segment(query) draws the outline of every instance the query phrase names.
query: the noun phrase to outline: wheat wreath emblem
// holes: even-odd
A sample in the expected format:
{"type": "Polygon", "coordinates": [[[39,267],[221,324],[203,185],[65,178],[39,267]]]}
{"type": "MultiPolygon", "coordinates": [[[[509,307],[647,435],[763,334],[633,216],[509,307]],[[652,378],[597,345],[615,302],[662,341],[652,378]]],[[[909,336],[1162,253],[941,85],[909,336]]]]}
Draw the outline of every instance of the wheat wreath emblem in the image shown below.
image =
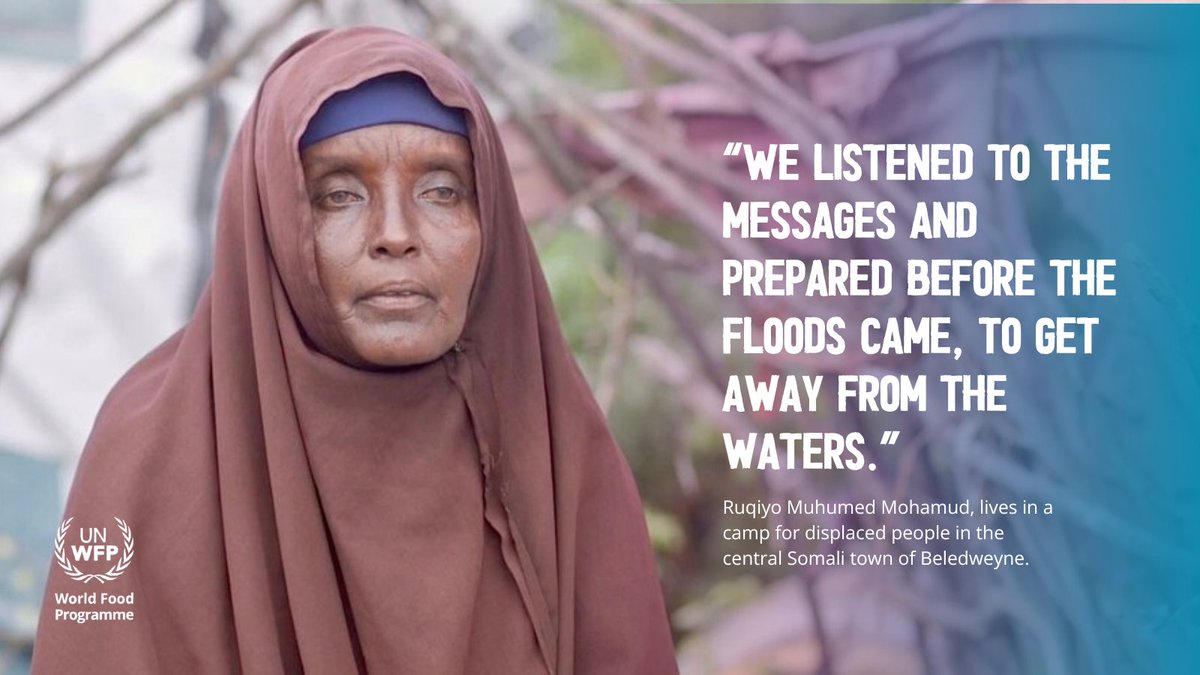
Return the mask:
{"type": "Polygon", "coordinates": [[[101,583],[114,580],[120,576],[130,564],[134,551],[134,541],[131,529],[126,523],[119,518],[114,518],[123,536],[124,544],[122,557],[107,572],[100,574],[87,574],[82,572],[66,557],[64,549],[65,537],[73,518],[67,518],[61,525],[57,533],[55,545],[55,558],[60,566],[70,578],[87,583],[93,580],[97,580],[101,583]]]}

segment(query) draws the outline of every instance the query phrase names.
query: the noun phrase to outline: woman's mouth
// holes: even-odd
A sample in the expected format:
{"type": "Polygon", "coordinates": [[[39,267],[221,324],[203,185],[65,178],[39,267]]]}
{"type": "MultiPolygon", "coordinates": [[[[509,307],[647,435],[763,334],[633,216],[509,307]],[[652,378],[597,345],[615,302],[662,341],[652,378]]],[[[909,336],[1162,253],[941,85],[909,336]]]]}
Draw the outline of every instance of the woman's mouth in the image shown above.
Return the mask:
{"type": "Polygon", "coordinates": [[[360,297],[359,302],[380,310],[400,311],[416,309],[434,301],[432,295],[424,285],[414,281],[407,280],[398,282],[390,282],[372,289],[360,297]]]}

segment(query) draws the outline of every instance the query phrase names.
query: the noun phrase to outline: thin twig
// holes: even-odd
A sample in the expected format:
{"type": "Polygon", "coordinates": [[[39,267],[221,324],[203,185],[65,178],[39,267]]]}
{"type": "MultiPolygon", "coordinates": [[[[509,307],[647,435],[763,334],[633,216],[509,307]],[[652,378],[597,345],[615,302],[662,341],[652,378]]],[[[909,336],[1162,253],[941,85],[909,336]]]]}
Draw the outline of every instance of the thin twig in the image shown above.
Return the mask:
{"type": "MultiPolygon", "coordinates": [[[[17,318],[24,305],[25,300],[29,291],[30,265],[27,263],[14,271],[12,278],[13,293],[3,324],[0,328],[0,370],[2,370],[4,359],[4,349],[16,323],[17,318]]],[[[50,207],[54,200],[55,192],[59,183],[67,173],[67,169],[56,161],[51,161],[47,168],[47,177],[38,201],[40,212],[50,207]]]]}
{"type": "Polygon", "coordinates": [[[156,9],[117,38],[94,57],[76,68],[60,82],[30,104],[0,125],[0,137],[13,131],[37,115],[107,62],[122,50],[131,44],[147,30],[170,12],[181,0],[166,0],[156,9]]]}
{"type": "MultiPolygon", "coordinates": [[[[193,257],[194,270],[189,297],[189,306],[195,306],[211,271],[213,244],[212,233],[222,158],[231,136],[226,102],[219,86],[214,86],[204,95],[205,121],[193,198],[192,214],[198,248],[193,257]]],[[[220,44],[231,23],[229,13],[219,0],[202,0],[202,22],[192,51],[208,65],[218,59],[220,44]]]]}
{"type": "Polygon", "coordinates": [[[613,168],[597,177],[581,189],[576,191],[560,204],[555,207],[552,212],[539,220],[552,232],[558,229],[555,225],[567,219],[580,208],[591,206],[595,203],[609,196],[618,189],[630,178],[630,174],[621,168],[613,168]]]}
{"type": "Polygon", "coordinates": [[[785,83],[768,67],[742,50],[729,37],[680,8],[669,4],[639,4],[629,6],[633,10],[653,17],[693,40],[709,54],[731,67],[737,75],[744,78],[781,105],[785,106],[802,120],[820,131],[828,141],[845,141],[848,137],[847,131],[830,115],[808,101],[785,83]]]}
{"type": "Polygon", "coordinates": [[[0,269],[0,282],[11,281],[21,268],[29,264],[39,248],[78,210],[111,181],[114,170],[127,153],[143,139],[145,135],[182,108],[189,102],[232,74],[245,59],[253,53],[297,11],[313,0],[290,0],[263,22],[238,48],[134,122],[94,162],[90,162],[82,177],[69,193],[54,200],[42,213],[35,227],[13,251],[0,269]]]}
{"type": "Polygon", "coordinates": [[[813,627],[813,634],[819,649],[819,660],[815,675],[833,675],[833,652],[829,637],[825,619],[818,596],[815,574],[801,574],[802,586],[806,594],[813,627]]]}
{"type": "Polygon", "coordinates": [[[18,275],[14,282],[14,294],[9,303],[8,311],[5,316],[3,325],[0,329],[0,367],[2,369],[5,346],[15,324],[17,316],[22,308],[29,291],[28,274],[27,269],[24,274],[18,275]]]}
{"type": "Polygon", "coordinates": [[[637,296],[636,291],[639,274],[638,260],[636,256],[625,256],[617,262],[624,261],[625,273],[621,275],[618,269],[618,282],[614,286],[612,295],[613,303],[612,320],[606,345],[598,371],[595,395],[598,403],[605,414],[609,412],[617,390],[618,380],[627,351],[629,336],[634,323],[637,296]]]}
{"type": "MultiPolygon", "coordinates": [[[[578,192],[585,189],[586,183],[581,169],[563,150],[514,93],[495,73],[494,60],[480,60],[470,53],[457,49],[455,53],[475,66],[475,71],[510,107],[514,119],[526,134],[539,152],[558,181],[570,192],[578,192]]],[[[700,329],[693,318],[653,265],[643,265],[644,278],[650,290],[660,301],[697,360],[701,370],[710,384],[721,388],[722,369],[716,357],[710,353],[700,329]]],[[[603,209],[597,209],[597,214],[609,237],[624,255],[638,255],[637,249],[603,209]]],[[[442,18],[431,13],[431,17],[442,18]]]]}
{"type": "MultiPolygon", "coordinates": [[[[762,120],[790,141],[796,143],[801,157],[811,165],[813,159],[812,148],[819,144],[842,142],[850,135],[830,118],[819,114],[810,106],[794,109],[795,97],[780,99],[773,96],[776,88],[762,89],[756,79],[734,74],[724,61],[711,57],[706,53],[686,48],[659,35],[607,2],[593,2],[586,0],[561,0],[564,4],[594,21],[609,33],[622,39],[673,70],[702,82],[710,82],[744,103],[762,120]]],[[[913,211],[916,200],[906,188],[889,183],[870,184],[859,182],[837,181],[829,184],[829,188],[854,201],[893,201],[902,215],[913,211]]]]}
{"type": "Polygon", "coordinates": [[[751,258],[758,256],[756,248],[745,240],[723,238],[715,225],[720,222],[720,211],[695,198],[694,188],[673,172],[665,168],[654,154],[638,144],[631,142],[591,107],[566,83],[546,69],[532,63],[510,46],[483,33],[462,17],[448,12],[436,13],[426,0],[415,0],[428,8],[442,29],[452,32],[442,38],[448,43],[454,41],[485,50],[491,59],[490,67],[503,67],[514,73],[554,104],[561,115],[570,119],[576,127],[611,158],[653,188],[674,207],[697,225],[697,230],[713,249],[728,257],[751,258]]]}

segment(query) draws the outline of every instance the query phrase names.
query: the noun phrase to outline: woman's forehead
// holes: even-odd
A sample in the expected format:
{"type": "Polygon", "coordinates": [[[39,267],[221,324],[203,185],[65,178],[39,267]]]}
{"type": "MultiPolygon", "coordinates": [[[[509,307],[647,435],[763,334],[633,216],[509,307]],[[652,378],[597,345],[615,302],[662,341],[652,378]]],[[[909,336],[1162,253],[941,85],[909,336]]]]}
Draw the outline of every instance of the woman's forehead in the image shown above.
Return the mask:
{"type": "Polygon", "coordinates": [[[394,165],[417,170],[449,170],[469,178],[472,171],[472,157],[469,144],[464,137],[422,125],[406,123],[391,123],[366,127],[342,133],[320,141],[304,149],[300,154],[306,174],[310,179],[340,171],[359,171],[385,168],[394,165]]]}

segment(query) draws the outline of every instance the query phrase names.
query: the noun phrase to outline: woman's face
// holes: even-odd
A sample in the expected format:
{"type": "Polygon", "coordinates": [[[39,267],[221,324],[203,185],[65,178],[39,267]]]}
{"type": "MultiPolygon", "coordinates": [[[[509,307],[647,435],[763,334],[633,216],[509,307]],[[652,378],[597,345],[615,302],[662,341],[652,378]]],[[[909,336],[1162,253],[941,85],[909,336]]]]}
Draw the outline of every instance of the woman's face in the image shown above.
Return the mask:
{"type": "Polygon", "coordinates": [[[387,367],[418,364],[434,360],[450,349],[461,334],[482,243],[470,146],[464,137],[415,124],[385,124],[342,133],[309,146],[300,154],[315,222],[315,246],[319,279],[334,309],[340,329],[364,366],[387,367]]]}

